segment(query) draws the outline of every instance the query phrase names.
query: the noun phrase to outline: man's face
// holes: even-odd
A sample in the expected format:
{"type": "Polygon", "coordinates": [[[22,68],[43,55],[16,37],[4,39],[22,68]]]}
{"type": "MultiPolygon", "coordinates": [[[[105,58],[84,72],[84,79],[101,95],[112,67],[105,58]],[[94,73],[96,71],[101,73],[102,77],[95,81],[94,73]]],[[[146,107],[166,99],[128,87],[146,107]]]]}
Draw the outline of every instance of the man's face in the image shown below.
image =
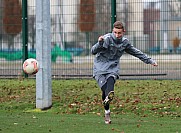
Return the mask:
{"type": "Polygon", "coordinates": [[[113,33],[117,39],[121,39],[122,38],[124,31],[123,33],[123,29],[121,29],[113,28],[113,33]]]}

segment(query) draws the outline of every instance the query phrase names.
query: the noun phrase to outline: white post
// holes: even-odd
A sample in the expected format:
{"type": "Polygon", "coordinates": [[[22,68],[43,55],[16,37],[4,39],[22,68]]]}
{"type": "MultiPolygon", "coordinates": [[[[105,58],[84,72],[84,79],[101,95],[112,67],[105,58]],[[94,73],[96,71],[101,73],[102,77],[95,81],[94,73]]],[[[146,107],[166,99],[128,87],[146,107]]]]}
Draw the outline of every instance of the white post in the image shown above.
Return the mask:
{"type": "Polygon", "coordinates": [[[168,25],[169,17],[168,13],[169,15],[168,6],[168,2],[164,0],[159,1],[161,2],[160,17],[160,53],[164,53],[166,52],[167,54],[168,50],[168,25]]]}
{"type": "Polygon", "coordinates": [[[50,6],[50,1],[48,0],[36,0],[36,58],[38,61],[40,65],[40,69],[38,73],[36,75],[36,108],[43,109],[47,109],[51,107],[52,105],[52,93],[51,68],[51,51],[50,30],[50,6]]]}

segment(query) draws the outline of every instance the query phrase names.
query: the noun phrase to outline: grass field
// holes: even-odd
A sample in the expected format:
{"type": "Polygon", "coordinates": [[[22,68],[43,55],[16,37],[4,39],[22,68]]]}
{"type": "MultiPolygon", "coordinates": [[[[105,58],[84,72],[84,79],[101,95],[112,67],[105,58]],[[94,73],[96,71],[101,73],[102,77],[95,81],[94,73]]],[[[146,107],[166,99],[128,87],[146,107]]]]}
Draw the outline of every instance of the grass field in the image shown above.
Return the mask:
{"type": "Polygon", "coordinates": [[[52,93],[53,104],[51,109],[43,111],[35,109],[35,79],[17,80],[9,80],[1,79],[0,82],[0,124],[0,132],[5,133],[47,133],[51,132],[56,133],[129,133],[181,133],[181,128],[180,124],[181,120],[181,80],[117,80],[115,87],[115,98],[111,104],[112,118],[112,125],[104,125],[104,112],[101,100],[101,93],[95,80],[52,80],[52,93]]]}

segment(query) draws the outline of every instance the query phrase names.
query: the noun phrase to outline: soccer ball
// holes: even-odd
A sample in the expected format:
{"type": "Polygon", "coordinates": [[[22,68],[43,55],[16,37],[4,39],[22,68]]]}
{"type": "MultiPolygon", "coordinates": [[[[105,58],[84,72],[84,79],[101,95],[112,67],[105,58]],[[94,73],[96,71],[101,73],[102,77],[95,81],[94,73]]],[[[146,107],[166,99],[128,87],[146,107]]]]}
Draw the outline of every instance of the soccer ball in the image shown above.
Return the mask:
{"type": "Polygon", "coordinates": [[[37,60],[32,58],[28,58],[30,59],[25,60],[23,64],[23,71],[27,74],[32,75],[37,73],[39,69],[39,64],[37,60]]]}

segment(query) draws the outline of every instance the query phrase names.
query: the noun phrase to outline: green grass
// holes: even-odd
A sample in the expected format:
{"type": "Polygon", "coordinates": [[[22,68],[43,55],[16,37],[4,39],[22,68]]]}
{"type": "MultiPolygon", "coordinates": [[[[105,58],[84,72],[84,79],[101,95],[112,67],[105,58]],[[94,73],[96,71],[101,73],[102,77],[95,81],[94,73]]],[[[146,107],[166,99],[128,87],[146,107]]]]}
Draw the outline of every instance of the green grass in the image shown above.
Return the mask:
{"type": "Polygon", "coordinates": [[[112,118],[112,125],[104,125],[104,112],[101,99],[101,92],[95,80],[52,80],[52,87],[53,95],[52,93],[53,105],[51,109],[44,111],[35,110],[35,92],[36,94],[35,80],[31,79],[23,80],[6,80],[0,79],[0,109],[1,107],[0,116],[0,132],[4,133],[34,133],[38,132],[47,133],[51,132],[56,133],[91,133],[95,132],[102,133],[154,133],[181,133],[180,119],[181,113],[181,80],[117,80],[115,87],[115,98],[111,104],[112,118]]]}
{"type": "Polygon", "coordinates": [[[161,117],[163,118],[155,117],[149,117],[151,118],[145,117],[140,117],[132,114],[118,115],[113,115],[112,119],[113,123],[110,125],[105,125],[103,121],[103,117],[102,116],[98,116],[94,114],[79,115],[75,114],[66,114],[62,115],[62,114],[51,113],[45,112],[47,113],[33,113],[11,112],[1,112],[0,120],[1,126],[1,132],[8,133],[36,133],[34,132],[42,133],[46,133],[50,132],[57,133],[83,133],[81,132],[88,133],[124,133],[122,132],[129,133],[180,133],[181,129],[180,124],[180,119],[178,118],[169,118],[161,117]]]}

